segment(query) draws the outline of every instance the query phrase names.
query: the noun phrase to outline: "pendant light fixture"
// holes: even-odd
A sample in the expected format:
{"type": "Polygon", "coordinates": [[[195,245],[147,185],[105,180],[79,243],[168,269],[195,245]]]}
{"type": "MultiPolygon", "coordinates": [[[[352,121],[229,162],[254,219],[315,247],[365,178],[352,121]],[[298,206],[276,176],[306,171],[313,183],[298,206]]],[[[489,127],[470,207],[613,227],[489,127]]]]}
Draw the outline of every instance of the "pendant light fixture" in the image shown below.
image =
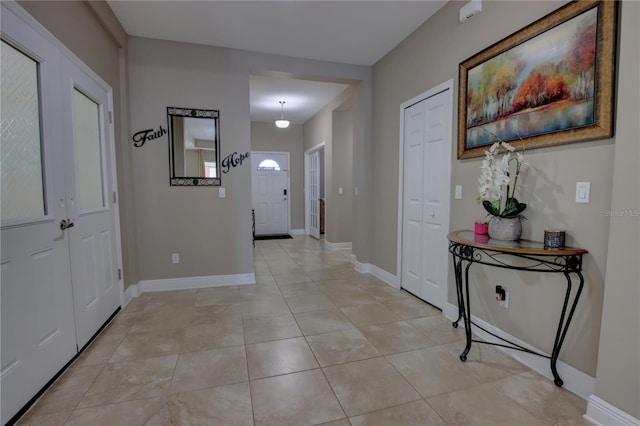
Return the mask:
{"type": "Polygon", "coordinates": [[[275,120],[275,123],[276,127],[281,128],[288,128],[290,124],[290,121],[284,119],[284,112],[283,108],[284,108],[285,101],[278,101],[281,105],[281,118],[277,120],[275,120]]]}

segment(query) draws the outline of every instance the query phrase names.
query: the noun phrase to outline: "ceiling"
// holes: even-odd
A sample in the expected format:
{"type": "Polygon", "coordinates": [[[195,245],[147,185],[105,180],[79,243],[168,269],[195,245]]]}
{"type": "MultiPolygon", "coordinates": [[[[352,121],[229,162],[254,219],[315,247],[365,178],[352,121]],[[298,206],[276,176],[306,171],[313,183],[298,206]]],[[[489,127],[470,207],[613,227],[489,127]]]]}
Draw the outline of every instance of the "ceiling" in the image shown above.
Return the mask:
{"type": "MultiPolygon", "coordinates": [[[[312,1],[298,0],[276,1],[129,1],[109,0],[109,5],[129,35],[151,38],[202,44],[278,55],[368,66],[373,65],[444,5],[446,1],[427,0],[417,1],[312,1]]],[[[272,121],[280,116],[279,100],[285,100],[285,117],[295,124],[302,124],[348,86],[340,84],[260,76],[251,76],[251,121],[272,121]]]]}

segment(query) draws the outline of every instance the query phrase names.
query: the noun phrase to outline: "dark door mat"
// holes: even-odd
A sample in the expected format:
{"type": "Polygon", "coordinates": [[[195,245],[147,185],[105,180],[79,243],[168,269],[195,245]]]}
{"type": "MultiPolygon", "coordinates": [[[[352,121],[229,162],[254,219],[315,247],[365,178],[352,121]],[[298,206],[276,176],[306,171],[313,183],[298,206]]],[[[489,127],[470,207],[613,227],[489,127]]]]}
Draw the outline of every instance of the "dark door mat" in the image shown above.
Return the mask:
{"type": "Polygon", "coordinates": [[[254,239],[257,240],[268,240],[287,239],[292,239],[293,237],[287,234],[279,234],[277,235],[256,235],[254,239]]]}

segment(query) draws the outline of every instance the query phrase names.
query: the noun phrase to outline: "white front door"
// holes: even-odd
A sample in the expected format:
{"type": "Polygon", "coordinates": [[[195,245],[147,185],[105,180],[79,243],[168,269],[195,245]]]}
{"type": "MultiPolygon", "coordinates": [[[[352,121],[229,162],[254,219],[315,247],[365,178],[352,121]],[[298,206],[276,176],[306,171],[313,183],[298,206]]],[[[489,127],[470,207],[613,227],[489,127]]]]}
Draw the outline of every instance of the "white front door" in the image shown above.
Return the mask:
{"type": "Polygon", "coordinates": [[[315,238],[320,239],[320,169],[319,150],[316,150],[308,155],[308,166],[309,206],[309,234],[315,238]]]}
{"type": "Polygon", "coordinates": [[[119,306],[120,290],[117,268],[119,263],[117,225],[117,212],[112,205],[114,160],[112,130],[109,124],[110,88],[69,60],[56,43],[32,28],[16,11],[12,4],[2,3],[1,96],[1,238],[0,282],[1,286],[1,422],[6,423],[58,373],[119,306]]]}
{"type": "Polygon", "coordinates": [[[451,113],[451,89],[436,93],[417,103],[406,108],[404,112],[403,212],[402,227],[402,266],[401,279],[402,287],[426,301],[442,309],[447,301],[448,246],[447,237],[449,216],[450,163],[452,118],[451,113]]]}
{"type": "Polygon", "coordinates": [[[65,140],[72,141],[73,150],[68,157],[67,185],[69,196],[69,217],[74,221],[74,227],[69,230],[73,289],[78,346],[82,348],[118,307],[120,303],[116,236],[114,194],[111,157],[113,139],[109,116],[109,99],[110,93],[69,60],[65,59],[63,69],[67,80],[63,88],[64,122],[69,123],[65,128],[65,140]]]}
{"type": "Polygon", "coordinates": [[[73,357],[77,350],[74,322],[68,232],[60,229],[60,221],[68,219],[64,177],[65,163],[63,141],[59,131],[60,113],[58,104],[60,83],[59,59],[53,46],[37,34],[28,32],[22,23],[9,19],[10,12],[2,9],[1,85],[1,208],[1,259],[0,264],[1,298],[1,422],[6,423],[73,357]]]}
{"type": "Polygon", "coordinates": [[[252,174],[252,201],[255,217],[255,235],[279,235],[288,234],[289,230],[289,189],[288,185],[289,175],[289,153],[275,153],[251,152],[252,174]]]}

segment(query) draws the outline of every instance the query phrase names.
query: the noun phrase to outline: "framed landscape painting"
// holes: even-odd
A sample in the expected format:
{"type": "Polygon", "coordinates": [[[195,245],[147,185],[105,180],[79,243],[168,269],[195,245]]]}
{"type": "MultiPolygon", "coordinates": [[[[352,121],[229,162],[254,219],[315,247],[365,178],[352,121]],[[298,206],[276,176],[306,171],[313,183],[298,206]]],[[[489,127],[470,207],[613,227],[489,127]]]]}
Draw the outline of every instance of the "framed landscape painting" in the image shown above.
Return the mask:
{"type": "Polygon", "coordinates": [[[497,139],[512,142],[518,150],[524,145],[526,149],[605,138],[613,136],[613,115],[618,1],[592,1],[588,0],[570,3],[486,49],[461,63],[459,69],[458,144],[458,159],[481,156],[497,139]]]}

